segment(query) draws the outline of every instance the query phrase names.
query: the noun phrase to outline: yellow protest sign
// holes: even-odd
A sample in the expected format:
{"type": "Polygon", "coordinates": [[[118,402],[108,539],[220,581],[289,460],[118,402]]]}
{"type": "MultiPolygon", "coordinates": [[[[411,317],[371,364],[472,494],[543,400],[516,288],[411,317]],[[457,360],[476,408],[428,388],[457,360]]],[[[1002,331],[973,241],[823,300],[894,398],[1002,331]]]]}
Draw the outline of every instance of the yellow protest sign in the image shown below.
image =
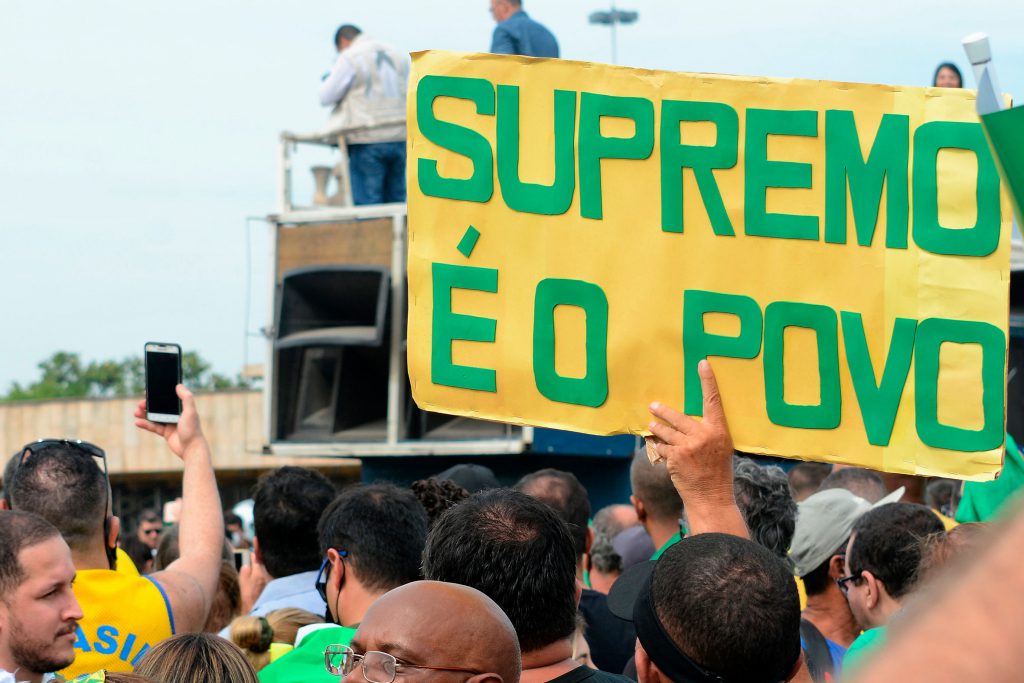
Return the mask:
{"type": "Polygon", "coordinates": [[[649,401],[658,400],[699,416],[702,402],[697,363],[711,357],[738,450],[861,465],[890,471],[987,479],[1000,467],[1004,434],[1011,212],[968,91],[661,72],[556,60],[425,51],[414,55],[408,115],[409,277],[409,369],[415,401],[427,410],[598,434],[647,432],[649,401]]]}

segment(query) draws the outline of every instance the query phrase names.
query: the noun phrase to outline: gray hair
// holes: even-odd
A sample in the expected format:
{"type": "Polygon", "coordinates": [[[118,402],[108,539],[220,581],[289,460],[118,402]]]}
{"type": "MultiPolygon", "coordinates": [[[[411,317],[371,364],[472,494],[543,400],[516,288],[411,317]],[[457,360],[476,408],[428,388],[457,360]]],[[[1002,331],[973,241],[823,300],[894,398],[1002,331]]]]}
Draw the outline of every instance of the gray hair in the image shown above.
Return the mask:
{"type": "Polygon", "coordinates": [[[737,456],[734,460],[734,491],[738,506],[750,532],[752,540],[771,551],[782,559],[786,559],[794,535],[797,507],[791,493],[786,473],[777,466],[760,466],[748,458],[737,456]]]}

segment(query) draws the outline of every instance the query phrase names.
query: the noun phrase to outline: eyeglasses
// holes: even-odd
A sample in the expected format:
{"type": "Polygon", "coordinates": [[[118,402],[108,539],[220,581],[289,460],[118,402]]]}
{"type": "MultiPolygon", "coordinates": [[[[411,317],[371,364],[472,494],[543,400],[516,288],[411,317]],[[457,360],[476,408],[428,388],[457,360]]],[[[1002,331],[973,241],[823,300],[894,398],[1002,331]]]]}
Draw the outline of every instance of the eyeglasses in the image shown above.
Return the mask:
{"type": "Polygon", "coordinates": [[[844,594],[848,594],[850,582],[857,586],[863,579],[863,575],[859,572],[841,578],[836,580],[836,583],[840,589],[844,594]]]}
{"type": "Polygon", "coordinates": [[[357,654],[351,647],[340,645],[329,645],[324,652],[326,670],[335,676],[346,676],[353,672],[357,666],[361,665],[363,676],[368,683],[393,683],[398,673],[405,669],[419,669],[462,672],[477,675],[482,672],[471,669],[459,667],[418,665],[401,662],[391,654],[378,651],[368,651],[363,654],[357,654]]]}
{"type": "Polygon", "coordinates": [[[161,530],[159,529],[145,529],[141,531],[145,535],[155,535],[159,534],[161,530]]]}
{"type": "MultiPolygon", "coordinates": [[[[325,604],[328,603],[328,599],[326,589],[330,568],[330,558],[325,558],[322,563],[320,568],[314,585],[316,590],[323,600],[325,604]]],[[[348,551],[335,549],[341,559],[348,557],[348,551]]]]}

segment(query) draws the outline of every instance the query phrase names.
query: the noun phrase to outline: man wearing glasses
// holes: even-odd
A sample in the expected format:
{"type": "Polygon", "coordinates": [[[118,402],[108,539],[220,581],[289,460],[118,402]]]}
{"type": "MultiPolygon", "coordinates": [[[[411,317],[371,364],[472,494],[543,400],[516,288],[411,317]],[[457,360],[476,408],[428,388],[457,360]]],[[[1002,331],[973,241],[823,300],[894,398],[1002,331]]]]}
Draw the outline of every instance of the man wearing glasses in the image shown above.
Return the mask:
{"type": "Polygon", "coordinates": [[[863,515],[855,526],[847,549],[846,568],[848,575],[838,580],[839,586],[846,594],[852,612],[864,631],[851,645],[844,659],[844,675],[850,677],[871,653],[878,650],[884,642],[887,624],[900,609],[917,582],[924,541],[932,537],[946,534],[944,526],[932,509],[922,505],[906,503],[895,503],[879,507],[863,515]]]}
{"type": "Polygon", "coordinates": [[[521,663],[517,635],[511,622],[494,601],[475,589],[455,584],[426,581],[420,581],[391,590],[371,606],[349,646],[329,645],[324,652],[325,668],[332,674],[353,682],[392,683],[400,676],[402,681],[467,681],[473,683],[517,683],[520,678],[521,663]]]}
{"type": "MultiPolygon", "coordinates": [[[[348,645],[371,605],[388,591],[419,579],[420,562],[427,534],[427,514],[412,492],[386,483],[348,487],[324,511],[318,526],[321,553],[324,559],[314,585],[327,605],[331,624],[300,637],[295,648],[260,671],[260,683],[336,683],[338,677],[324,668],[324,654],[329,646],[343,647],[348,645]]],[[[438,630],[436,622],[434,626],[441,636],[451,627],[447,624],[438,630]]]]}
{"type": "Polygon", "coordinates": [[[803,580],[808,603],[802,614],[801,628],[805,651],[811,666],[838,674],[847,648],[861,632],[837,581],[846,574],[845,565],[847,544],[854,525],[860,517],[875,507],[898,501],[904,492],[902,488],[873,504],[844,488],[833,488],[817,492],[799,503],[794,535],[789,554],[797,575],[803,580]],[[817,647],[823,640],[826,650],[817,647]]]}
{"type": "Polygon", "coordinates": [[[160,516],[155,510],[147,509],[140,514],[136,533],[139,540],[153,551],[155,552],[159,544],[160,534],[163,528],[162,520],[160,516]]]}
{"type": "Polygon", "coordinates": [[[163,571],[146,577],[115,571],[115,548],[121,521],[111,514],[111,494],[104,450],[88,442],[51,439],[30,443],[23,448],[10,486],[13,509],[36,513],[57,528],[70,548],[77,576],[73,591],[84,612],[76,633],[74,663],[62,672],[67,678],[102,669],[128,672],[150,647],[177,632],[199,631],[203,627],[217,587],[224,539],[221,507],[208,445],[202,433],[193,395],[180,384],[176,389],[183,408],[179,424],[157,424],[146,421],[144,400],[135,410],[136,426],[163,437],[172,451],[184,462],[182,514],[180,521],[181,557],[163,571]]]}

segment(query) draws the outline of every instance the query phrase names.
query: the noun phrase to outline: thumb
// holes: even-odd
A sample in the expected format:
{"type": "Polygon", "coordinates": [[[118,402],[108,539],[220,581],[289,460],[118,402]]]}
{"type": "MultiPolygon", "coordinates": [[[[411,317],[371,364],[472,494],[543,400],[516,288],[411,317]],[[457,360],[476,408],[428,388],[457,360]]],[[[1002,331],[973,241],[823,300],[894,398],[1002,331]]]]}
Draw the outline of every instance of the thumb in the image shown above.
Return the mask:
{"type": "Polygon", "coordinates": [[[703,397],[703,416],[705,422],[712,425],[725,426],[726,420],[721,397],[715,376],[708,360],[701,360],[698,366],[698,371],[701,381],[703,397]]]}

